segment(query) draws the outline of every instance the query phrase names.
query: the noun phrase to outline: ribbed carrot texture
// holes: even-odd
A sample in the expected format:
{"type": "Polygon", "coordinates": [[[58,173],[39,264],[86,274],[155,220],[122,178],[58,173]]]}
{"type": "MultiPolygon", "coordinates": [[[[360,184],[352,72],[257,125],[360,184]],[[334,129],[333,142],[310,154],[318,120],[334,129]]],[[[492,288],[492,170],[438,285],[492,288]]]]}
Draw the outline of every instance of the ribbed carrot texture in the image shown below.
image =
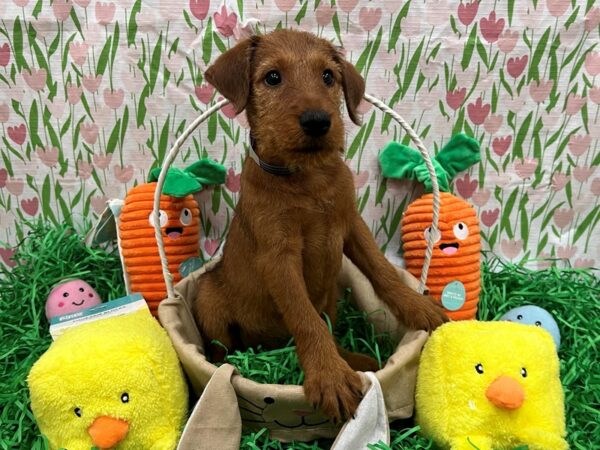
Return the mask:
{"type": "MultiPolygon", "coordinates": [[[[439,242],[435,243],[427,280],[427,285],[432,296],[441,301],[442,292],[446,286],[454,281],[460,281],[464,286],[466,295],[464,305],[455,311],[445,310],[452,320],[475,319],[480,290],[480,245],[479,222],[475,211],[469,203],[447,192],[440,192],[439,242]]],[[[426,194],[415,201],[407,208],[402,221],[402,236],[404,255],[408,271],[416,277],[420,279],[427,244],[425,238],[432,221],[433,194],[426,194]]]]}
{"type": "MultiPolygon", "coordinates": [[[[138,292],[143,295],[149,306],[152,314],[157,315],[158,304],[166,297],[166,288],[163,276],[154,229],[150,221],[156,182],[137,185],[128,192],[121,212],[119,231],[125,269],[129,277],[132,292],[138,292]]],[[[160,206],[164,244],[170,271],[173,276],[174,283],[180,281],[182,277],[179,271],[179,265],[188,259],[199,256],[200,214],[198,206],[192,195],[181,198],[161,195],[160,206]]]]}

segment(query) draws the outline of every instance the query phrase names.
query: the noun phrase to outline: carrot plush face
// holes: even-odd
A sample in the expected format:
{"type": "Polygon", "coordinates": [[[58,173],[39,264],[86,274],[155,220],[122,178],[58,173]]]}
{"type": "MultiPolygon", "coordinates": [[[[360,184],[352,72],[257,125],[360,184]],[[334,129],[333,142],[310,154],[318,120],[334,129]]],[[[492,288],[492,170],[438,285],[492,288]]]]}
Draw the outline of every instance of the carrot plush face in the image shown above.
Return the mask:
{"type": "MultiPolygon", "coordinates": [[[[428,274],[427,285],[430,294],[439,300],[446,309],[448,316],[454,320],[475,318],[480,290],[480,253],[481,249],[478,218],[474,209],[469,203],[447,192],[451,178],[459,171],[465,169],[479,159],[479,144],[474,140],[463,135],[457,135],[440,152],[433,161],[440,188],[440,211],[438,229],[432,237],[434,244],[432,257],[428,274]]],[[[432,233],[431,226],[433,218],[433,194],[428,193],[410,204],[403,216],[401,230],[406,269],[419,279],[424,262],[428,239],[432,233]]],[[[431,191],[431,182],[421,156],[418,152],[400,144],[390,143],[382,153],[380,159],[384,174],[388,177],[417,179],[425,184],[426,191],[431,191]]]]}
{"type": "MultiPolygon", "coordinates": [[[[225,181],[225,168],[209,160],[201,160],[184,171],[177,169],[170,169],[160,199],[160,209],[159,218],[169,269],[176,284],[190,271],[200,266],[200,209],[192,194],[199,191],[206,184],[219,184],[225,181]]],[[[156,315],[158,304],[167,296],[152,218],[154,195],[157,185],[156,180],[160,171],[155,169],[150,178],[151,182],[136,186],[128,192],[120,216],[119,233],[122,255],[131,291],[141,293],[149,305],[151,312],[156,315]]]]}

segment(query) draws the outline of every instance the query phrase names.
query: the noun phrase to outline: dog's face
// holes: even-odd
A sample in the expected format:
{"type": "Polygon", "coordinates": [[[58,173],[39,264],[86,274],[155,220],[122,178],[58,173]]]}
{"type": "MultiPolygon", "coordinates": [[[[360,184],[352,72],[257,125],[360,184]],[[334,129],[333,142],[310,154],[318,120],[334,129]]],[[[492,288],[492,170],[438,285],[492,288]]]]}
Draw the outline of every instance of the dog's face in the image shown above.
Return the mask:
{"type": "Polygon", "coordinates": [[[338,50],[327,41],[305,32],[281,30],[262,36],[256,36],[243,41],[221,56],[206,72],[206,80],[218,89],[240,111],[245,108],[253,134],[259,144],[260,156],[270,162],[281,162],[285,164],[302,164],[303,160],[320,153],[343,150],[344,132],[341,104],[343,94],[351,119],[358,123],[356,109],[364,94],[364,81],[353,66],[346,62],[338,50]]]}

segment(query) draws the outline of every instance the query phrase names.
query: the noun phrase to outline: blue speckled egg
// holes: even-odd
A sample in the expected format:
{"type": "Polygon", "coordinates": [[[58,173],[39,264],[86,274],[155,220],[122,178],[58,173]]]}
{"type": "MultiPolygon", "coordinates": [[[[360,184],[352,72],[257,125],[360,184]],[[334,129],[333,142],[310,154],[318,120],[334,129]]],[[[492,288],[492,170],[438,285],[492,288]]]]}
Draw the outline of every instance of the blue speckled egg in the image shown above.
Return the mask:
{"type": "Polygon", "coordinates": [[[498,320],[509,321],[537,326],[539,326],[547,330],[552,336],[557,349],[559,348],[561,339],[558,324],[550,313],[543,308],[533,305],[526,305],[510,310],[502,316],[498,320]]]}

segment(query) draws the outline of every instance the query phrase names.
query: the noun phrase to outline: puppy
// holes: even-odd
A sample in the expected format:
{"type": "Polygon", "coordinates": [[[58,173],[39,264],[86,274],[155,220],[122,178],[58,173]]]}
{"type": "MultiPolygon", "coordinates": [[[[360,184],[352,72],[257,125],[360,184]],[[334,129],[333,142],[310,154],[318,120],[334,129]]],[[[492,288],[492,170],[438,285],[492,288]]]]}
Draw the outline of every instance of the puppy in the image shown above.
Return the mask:
{"type": "MultiPolygon", "coordinates": [[[[395,270],[379,250],[370,231],[357,210],[352,174],[343,161],[344,127],[341,112],[342,95],[352,122],[359,123],[356,109],[364,95],[365,81],[329,42],[306,32],[279,30],[266,35],[247,38],[221,56],[205,72],[206,79],[231,102],[238,112],[246,109],[255,155],[244,162],[241,181],[241,193],[230,228],[220,264],[201,278],[195,310],[196,318],[206,341],[218,340],[231,350],[260,345],[271,347],[283,345],[292,335],[305,374],[304,391],[309,402],[337,421],[347,419],[353,415],[361,398],[361,381],[355,370],[376,370],[377,366],[371,358],[342,350],[337,346],[320,314],[325,313],[334,321],[338,294],[336,282],[344,252],[371,281],[376,292],[401,322],[410,328],[431,330],[447,320],[441,308],[431,299],[416,293],[402,283],[395,270]]],[[[220,346],[208,345],[209,357],[219,360],[226,356],[220,346]]]]}

